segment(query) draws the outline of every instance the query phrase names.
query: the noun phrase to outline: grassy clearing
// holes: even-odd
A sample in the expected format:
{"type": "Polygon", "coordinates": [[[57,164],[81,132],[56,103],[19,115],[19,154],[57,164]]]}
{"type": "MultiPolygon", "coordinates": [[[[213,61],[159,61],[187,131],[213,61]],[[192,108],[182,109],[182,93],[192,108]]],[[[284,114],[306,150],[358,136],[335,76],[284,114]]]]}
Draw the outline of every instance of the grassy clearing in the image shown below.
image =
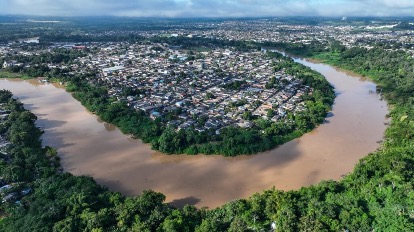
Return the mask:
{"type": "Polygon", "coordinates": [[[29,76],[28,75],[16,73],[9,72],[4,70],[0,70],[0,78],[16,78],[27,79],[25,80],[30,79],[34,78],[29,76]]]}

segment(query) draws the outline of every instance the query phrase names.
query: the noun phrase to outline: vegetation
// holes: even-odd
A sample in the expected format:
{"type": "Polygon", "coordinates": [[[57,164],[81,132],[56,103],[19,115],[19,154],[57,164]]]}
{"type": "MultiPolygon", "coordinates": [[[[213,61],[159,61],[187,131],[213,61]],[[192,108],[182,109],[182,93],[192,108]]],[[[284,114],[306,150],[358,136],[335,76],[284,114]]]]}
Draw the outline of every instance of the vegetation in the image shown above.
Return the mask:
{"type": "MultiPolygon", "coordinates": [[[[133,230],[138,231],[153,231],[167,221],[167,215],[177,215],[172,208],[162,202],[166,199],[162,194],[151,191],[145,191],[140,197],[126,198],[117,193],[110,192],[105,188],[96,184],[91,177],[75,177],[67,173],[60,173],[60,163],[55,151],[48,147],[42,148],[40,137],[42,133],[35,125],[36,116],[23,108],[23,106],[19,101],[12,98],[12,93],[3,89],[0,93],[0,102],[2,108],[11,112],[8,118],[0,123],[0,134],[6,137],[12,144],[0,158],[0,173],[2,185],[6,183],[14,186],[6,192],[1,191],[1,198],[10,193],[20,193],[22,189],[29,188],[34,190],[30,195],[19,195],[20,201],[8,201],[1,204],[0,210],[6,210],[6,218],[2,218],[0,231],[79,231],[83,230],[90,231],[116,230],[121,231],[133,230]]],[[[189,220],[193,217],[200,217],[201,212],[190,206],[180,211],[180,216],[189,220]]]]}
{"type": "MultiPolygon", "coordinates": [[[[41,132],[35,125],[36,116],[25,110],[20,102],[11,98],[11,92],[0,91],[0,106],[11,112],[8,118],[0,123],[0,134],[14,144],[0,154],[0,184],[11,184],[13,188],[0,193],[2,199],[8,193],[15,193],[20,201],[7,201],[0,204],[0,231],[215,231],[268,231],[272,227],[277,231],[414,231],[414,100],[413,91],[414,81],[413,58],[403,52],[389,51],[378,48],[368,50],[359,48],[346,49],[333,41],[328,49],[319,44],[303,45],[278,44],[286,51],[301,55],[312,56],[328,63],[368,76],[378,83],[379,90],[391,105],[392,122],[386,132],[386,138],[380,150],[365,157],[356,166],[353,172],[340,181],[324,181],[317,185],[286,192],[271,189],[254,195],[248,199],[233,201],[213,210],[199,209],[187,205],[182,209],[176,209],[164,203],[165,198],[162,194],[146,190],[139,197],[124,197],[96,184],[92,177],[76,177],[60,171],[59,159],[53,149],[41,146],[41,132]],[[28,188],[33,190],[28,194],[21,193],[28,188]]],[[[160,131],[159,120],[151,121],[141,113],[130,115],[130,110],[119,102],[114,102],[104,97],[107,90],[88,84],[87,75],[72,77],[67,88],[90,109],[100,114],[103,119],[117,123],[126,133],[133,133],[134,128],[141,130],[147,142],[152,142],[161,149],[168,149],[176,144],[186,143],[188,138],[194,139],[197,144],[203,144],[207,139],[208,134],[198,134],[191,137],[192,131],[177,133],[165,127],[160,131]]],[[[53,30],[53,23],[47,23],[48,32],[43,34],[45,41],[66,41],[81,40],[90,41],[125,40],[125,37],[101,37],[97,31],[93,37],[74,35],[53,30]]],[[[224,149],[241,149],[235,143],[249,143],[248,137],[263,137],[262,133],[246,130],[241,133],[233,128],[229,128],[221,134],[227,134],[229,139],[222,141],[224,149]]],[[[0,41],[4,42],[23,37],[37,36],[41,29],[25,24],[20,29],[4,24],[0,41]]],[[[214,153],[215,144],[199,145],[184,149],[189,153],[205,149],[214,153]]],[[[286,61],[281,68],[297,71],[294,62],[286,61]]],[[[250,49],[258,45],[230,42],[242,49],[250,49]]],[[[292,130],[290,123],[276,126],[278,132],[292,130]]],[[[300,75],[311,84],[313,80],[306,71],[299,71],[300,75]]],[[[188,40],[187,47],[200,46],[200,40],[188,40]]],[[[267,122],[259,121],[258,126],[264,129],[269,128],[267,122]]],[[[74,29],[70,23],[63,22],[69,32],[74,29]]],[[[329,98],[320,98],[321,102],[329,102],[329,98]]],[[[141,24],[142,28],[152,28],[147,24],[141,24]]],[[[8,77],[11,73],[1,73],[2,77],[8,77]]],[[[219,42],[226,46],[230,44],[224,40],[219,42]]],[[[90,29],[90,25],[84,25],[83,30],[90,29]]],[[[121,25],[122,30],[128,30],[127,26],[121,25]]],[[[277,84],[270,81],[269,88],[277,84]]],[[[38,76],[34,69],[32,76],[38,76]]],[[[139,39],[131,35],[131,40],[139,39]]],[[[325,96],[322,91],[318,96],[325,96]]]]}
{"type": "MultiPolygon", "coordinates": [[[[289,115],[291,122],[275,123],[269,122],[265,124],[256,123],[254,127],[247,129],[231,127],[221,129],[218,135],[215,130],[198,132],[192,127],[177,132],[167,127],[160,118],[153,121],[142,111],[137,112],[127,106],[125,102],[119,101],[112,101],[108,98],[106,88],[92,85],[87,82],[88,77],[72,77],[67,89],[73,92],[73,96],[91,111],[100,116],[103,120],[114,124],[120,128],[123,133],[131,134],[147,143],[151,143],[152,147],[165,153],[208,154],[221,154],[225,156],[233,156],[241,154],[251,154],[270,149],[299,136],[311,130],[317,125],[321,123],[333,102],[334,94],[332,87],[321,75],[289,59],[284,59],[283,66],[287,72],[303,80],[304,84],[310,86],[314,89],[314,93],[305,97],[307,107],[306,110],[295,115],[289,115]]],[[[244,82],[237,81],[228,85],[228,88],[240,88],[244,82]]],[[[246,119],[252,119],[251,115],[246,112],[246,119]]],[[[241,103],[235,103],[237,107],[241,103]]]]}
{"type": "Polygon", "coordinates": [[[238,80],[234,81],[230,83],[223,85],[222,87],[226,89],[233,90],[239,90],[244,86],[246,85],[246,81],[241,81],[238,80]]]}
{"type": "Polygon", "coordinates": [[[126,198],[117,193],[110,192],[96,184],[90,177],[75,177],[57,172],[55,162],[49,162],[50,158],[39,145],[39,130],[34,127],[35,116],[24,110],[18,101],[10,99],[10,93],[3,91],[0,99],[15,116],[11,116],[2,126],[2,133],[13,135],[14,147],[10,152],[11,161],[2,161],[1,175],[10,177],[9,181],[21,181],[34,188],[33,194],[23,197],[20,204],[8,203],[1,206],[7,213],[7,217],[3,219],[0,231],[198,231],[247,231],[268,230],[273,225],[276,231],[414,231],[414,193],[413,188],[414,156],[412,148],[414,144],[414,110],[412,96],[405,88],[410,88],[409,81],[413,79],[413,60],[402,53],[377,50],[352,53],[349,49],[330,57],[347,61],[350,68],[353,63],[356,70],[370,60],[374,60],[368,70],[364,69],[380,86],[384,95],[393,106],[390,114],[393,120],[386,132],[386,139],[380,150],[362,159],[352,173],[339,182],[325,181],[317,185],[294,191],[285,192],[272,189],[254,195],[248,199],[235,201],[213,210],[198,210],[188,205],[182,209],[174,209],[163,203],[164,195],[147,190],[140,197],[126,198]],[[395,65],[383,65],[380,58],[389,59],[395,65]],[[400,70],[405,72],[403,76],[399,75],[400,70]],[[19,136],[28,133],[33,136],[19,136]],[[17,126],[23,123],[27,126],[17,126]]]}
{"type": "Polygon", "coordinates": [[[414,29],[414,25],[411,24],[407,21],[403,21],[405,22],[400,22],[398,25],[394,26],[394,29],[412,30],[414,29]]]}
{"type": "Polygon", "coordinates": [[[129,107],[122,101],[112,102],[107,96],[105,89],[90,85],[80,77],[76,77],[72,78],[67,89],[73,92],[74,97],[89,109],[97,114],[104,120],[112,123],[116,125],[121,129],[123,133],[133,134],[134,136],[152,144],[152,147],[166,153],[180,153],[195,154],[199,153],[208,154],[222,154],[226,156],[233,156],[239,154],[250,154],[269,149],[301,135],[302,134],[312,129],[317,125],[322,122],[333,101],[334,96],[331,86],[324,81],[323,77],[313,72],[298,65],[292,61],[288,61],[290,71],[303,78],[304,82],[316,88],[314,94],[307,97],[307,110],[296,115],[291,115],[292,123],[267,123],[271,126],[262,125],[250,129],[234,128],[225,128],[220,131],[220,135],[216,135],[215,131],[196,132],[194,128],[190,128],[185,130],[175,131],[166,127],[160,119],[152,120],[142,111],[137,112],[129,107]],[[264,129],[264,133],[259,132],[264,129]],[[209,143],[212,141],[216,143],[209,143]]]}
{"type": "MultiPolygon", "coordinates": [[[[13,56],[12,59],[19,63],[31,63],[30,67],[20,66],[7,67],[4,72],[4,77],[8,77],[14,73],[23,74],[29,77],[47,77],[56,79],[67,83],[67,90],[73,92],[73,96],[92,112],[100,116],[104,121],[112,123],[119,127],[123,133],[131,134],[147,143],[151,143],[152,148],[170,154],[220,154],[226,156],[234,156],[242,154],[252,154],[270,149],[298,137],[314,128],[323,121],[333,102],[335,96],[333,89],[321,75],[302,65],[295,62],[291,59],[269,52],[268,57],[276,57],[281,61],[275,64],[275,70],[284,69],[286,73],[293,75],[302,80],[304,84],[313,88],[313,94],[303,96],[306,103],[306,110],[296,114],[288,114],[288,122],[276,123],[269,121],[265,123],[258,121],[254,123],[253,127],[246,129],[233,127],[221,129],[219,133],[213,129],[201,132],[196,131],[196,127],[192,126],[178,132],[168,127],[166,121],[177,116],[180,112],[172,113],[166,117],[153,120],[144,112],[129,108],[125,102],[112,99],[108,96],[106,87],[88,81],[95,78],[96,73],[92,72],[81,76],[69,74],[69,70],[55,68],[51,69],[43,64],[46,62],[70,64],[75,57],[87,55],[84,51],[61,49],[54,49],[50,52],[32,56],[13,56]]],[[[245,87],[246,81],[236,80],[222,87],[229,89],[237,90],[245,87]]],[[[139,92],[130,88],[126,88],[123,95],[139,94],[139,92]]],[[[245,112],[242,117],[250,121],[254,119],[251,112],[245,112]]],[[[241,101],[234,103],[233,108],[246,104],[241,101]]],[[[202,118],[195,119],[203,126],[206,121],[202,118]]],[[[207,93],[207,99],[214,98],[214,95],[207,93]]],[[[269,88],[277,87],[271,82],[269,88]]]]}
{"type": "Polygon", "coordinates": [[[68,69],[50,68],[44,64],[52,63],[57,64],[70,64],[78,57],[82,57],[86,54],[84,51],[69,49],[61,49],[56,48],[49,52],[40,53],[40,54],[31,56],[19,55],[8,55],[0,59],[8,60],[12,60],[17,63],[23,64],[30,63],[30,67],[26,67],[23,65],[15,65],[8,67],[4,70],[0,72],[0,77],[17,77],[16,73],[21,75],[25,78],[36,77],[63,78],[69,71],[68,69]]]}
{"type": "Polygon", "coordinates": [[[19,73],[10,72],[2,70],[1,72],[0,70],[0,78],[14,78],[27,79],[31,79],[32,77],[23,74],[23,75],[19,73]]]}
{"type": "Polygon", "coordinates": [[[399,103],[407,104],[408,103],[412,103],[414,99],[412,95],[414,91],[414,73],[412,69],[413,59],[410,55],[402,51],[388,51],[378,48],[368,50],[363,48],[353,48],[342,51],[344,52],[331,51],[315,55],[314,58],[322,60],[324,62],[352,71],[371,78],[378,83],[378,89],[392,104],[399,103]]]}

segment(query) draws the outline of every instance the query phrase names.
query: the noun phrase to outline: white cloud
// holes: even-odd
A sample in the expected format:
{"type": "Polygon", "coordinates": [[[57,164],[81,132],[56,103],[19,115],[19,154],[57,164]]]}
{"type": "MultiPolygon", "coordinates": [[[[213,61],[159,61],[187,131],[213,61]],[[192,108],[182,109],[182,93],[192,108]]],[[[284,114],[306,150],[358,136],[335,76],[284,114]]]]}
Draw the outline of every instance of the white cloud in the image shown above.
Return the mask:
{"type": "Polygon", "coordinates": [[[395,8],[414,8],[414,1],[412,0],[378,0],[376,1],[373,0],[369,1],[373,4],[375,3],[381,5],[382,5],[386,7],[395,8]]]}
{"type": "Polygon", "coordinates": [[[414,0],[0,0],[2,9],[0,14],[17,14],[40,15],[67,16],[90,15],[144,16],[148,17],[152,16],[161,17],[224,17],[228,16],[232,17],[245,16],[295,16],[300,15],[311,16],[341,16],[345,15],[350,16],[409,16],[414,15],[414,0]]]}

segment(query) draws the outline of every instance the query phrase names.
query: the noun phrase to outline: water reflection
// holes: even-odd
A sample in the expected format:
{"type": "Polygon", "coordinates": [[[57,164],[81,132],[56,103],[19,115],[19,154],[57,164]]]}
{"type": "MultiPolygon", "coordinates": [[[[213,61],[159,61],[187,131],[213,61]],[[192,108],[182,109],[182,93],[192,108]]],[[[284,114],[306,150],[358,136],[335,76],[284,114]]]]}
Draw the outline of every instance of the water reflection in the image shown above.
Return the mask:
{"type": "Polygon", "coordinates": [[[96,121],[99,123],[103,124],[107,132],[108,131],[114,131],[118,128],[116,126],[110,123],[105,122],[99,118],[97,116],[96,121]]]}

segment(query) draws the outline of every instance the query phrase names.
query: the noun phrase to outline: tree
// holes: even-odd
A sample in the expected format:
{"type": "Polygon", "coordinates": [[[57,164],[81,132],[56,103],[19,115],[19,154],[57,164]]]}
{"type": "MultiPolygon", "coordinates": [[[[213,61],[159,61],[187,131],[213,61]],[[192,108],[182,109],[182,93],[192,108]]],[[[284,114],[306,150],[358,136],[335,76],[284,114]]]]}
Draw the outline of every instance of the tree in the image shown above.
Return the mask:
{"type": "Polygon", "coordinates": [[[253,119],[253,115],[252,115],[251,111],[246,111],[244,112],[243,113],[242,118],[246,120],[252,120],[253,119]]]}
{"type": "Polygon", "coordinates": [[[271,117],[275,116],[275,114],[274,110],[270,109],[267,109],[267,111],[266,116],[269,118],[273,118],[271,117]]]}
{"type": "Polygon", "coordinates": [[[246,232],[251,231],[248,226],[246,222],[241,218],[240,217],[236,217],[230,224],[230,226],[228,230],[230,232],[246,232]]]}

